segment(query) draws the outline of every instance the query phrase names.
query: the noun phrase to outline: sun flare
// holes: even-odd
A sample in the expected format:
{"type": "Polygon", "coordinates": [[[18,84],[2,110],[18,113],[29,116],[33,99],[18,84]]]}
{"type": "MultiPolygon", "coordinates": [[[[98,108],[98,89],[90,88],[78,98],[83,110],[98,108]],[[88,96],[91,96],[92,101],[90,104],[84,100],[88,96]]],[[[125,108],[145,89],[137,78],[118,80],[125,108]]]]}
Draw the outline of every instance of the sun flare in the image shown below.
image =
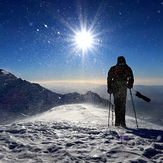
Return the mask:
{"type": "Polygon", "coordinates": [[[76,33],[76,35],[75,40],[77,45],[79,49],[82,49],[82,51],[86,51],[88,49],[92,47],[93,43],[93,37],[90,32],[88,32],[84,30],[83,31],[76,33]]]}

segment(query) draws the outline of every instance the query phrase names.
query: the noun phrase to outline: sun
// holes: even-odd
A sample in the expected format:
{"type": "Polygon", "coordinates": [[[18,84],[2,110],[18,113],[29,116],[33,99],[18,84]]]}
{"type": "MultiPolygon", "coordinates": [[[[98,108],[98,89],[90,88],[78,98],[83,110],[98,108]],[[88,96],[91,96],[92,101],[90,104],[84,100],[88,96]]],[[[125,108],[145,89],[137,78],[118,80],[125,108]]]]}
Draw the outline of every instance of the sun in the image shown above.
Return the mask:
{"type": "Polygon", "coordinates": [[[75,37],[75,41],[78,48],[82,50],[83,52],[87,50],[92,48],[94,40],[93,41],[93,36],[89,31],[83,30],[81,32],[77,32],[75,37]]]}

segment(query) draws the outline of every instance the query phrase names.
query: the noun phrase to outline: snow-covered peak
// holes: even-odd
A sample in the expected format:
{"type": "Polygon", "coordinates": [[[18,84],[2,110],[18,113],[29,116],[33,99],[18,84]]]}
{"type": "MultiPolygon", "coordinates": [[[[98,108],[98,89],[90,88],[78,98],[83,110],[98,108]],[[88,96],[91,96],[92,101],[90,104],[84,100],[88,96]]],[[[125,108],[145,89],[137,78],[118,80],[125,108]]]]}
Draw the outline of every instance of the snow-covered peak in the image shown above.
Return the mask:
{"type": "Polygon", "coordinates": [[[0,71],[5,75],[9,74],[9,72],[4,70],[0,71]]]}
{"type": "Polygon", "coordinates": [[[9,72],[5,70],[1,69],[0,70],[0,76],[5,77],[9,79],[10,79],[14,80],[18,78],[17,77],[9,72]]]}

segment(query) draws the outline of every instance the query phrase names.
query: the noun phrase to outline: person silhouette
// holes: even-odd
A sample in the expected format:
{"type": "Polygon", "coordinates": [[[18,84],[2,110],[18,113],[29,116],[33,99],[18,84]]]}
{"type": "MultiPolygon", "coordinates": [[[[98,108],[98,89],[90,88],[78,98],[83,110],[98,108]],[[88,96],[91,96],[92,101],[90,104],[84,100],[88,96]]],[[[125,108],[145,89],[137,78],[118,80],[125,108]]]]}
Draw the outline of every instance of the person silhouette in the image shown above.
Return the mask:
{"type": "Polygon", "coordinates": [[[134,78],[132,70],[126,63],[126,61],[124,57],[123,56],[119,56],[117,59],[117,63],[114,67],[113,65],[108,72],[107,83],[107,90],[109,94],[113,94],[114,99],[115,111],[115,126],[119,126],[126,127],[125,117],[126,111],[126,106],[127,88],[131,89],[132,87],[133,89],[134,79],[134,78]]]}

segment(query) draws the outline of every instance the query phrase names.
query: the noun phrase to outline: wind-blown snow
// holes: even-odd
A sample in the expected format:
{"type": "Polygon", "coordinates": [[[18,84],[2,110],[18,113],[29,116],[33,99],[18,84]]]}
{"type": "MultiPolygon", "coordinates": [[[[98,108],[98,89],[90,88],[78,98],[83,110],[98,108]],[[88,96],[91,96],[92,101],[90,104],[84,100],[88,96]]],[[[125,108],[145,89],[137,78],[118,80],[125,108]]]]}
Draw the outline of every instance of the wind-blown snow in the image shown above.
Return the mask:
{"type": "Polygon", "coordinates": [[[41,163],[43,162],[47,163],[58,162],[72,163],[78,162],[82,163],[87,162],[109,162],[107,163],[116,162],[124,162],[122,163],[135,162],[163,162],[163,127],[148,123],[138,120],[139,125],[139,129],[136,129],[135,119],[130,117],[126,118],[128,129],[118,128],[111,126],[108,127],[108,110],[102,109],[98,106],[83,104],[74,104],[72,105],[65,105],[56,107],[44,113],[22,121],[16,122],[10,125],[0,126],[0,162],[14,163],[24,162],[33,163],[37,162],[41,163]]]}

